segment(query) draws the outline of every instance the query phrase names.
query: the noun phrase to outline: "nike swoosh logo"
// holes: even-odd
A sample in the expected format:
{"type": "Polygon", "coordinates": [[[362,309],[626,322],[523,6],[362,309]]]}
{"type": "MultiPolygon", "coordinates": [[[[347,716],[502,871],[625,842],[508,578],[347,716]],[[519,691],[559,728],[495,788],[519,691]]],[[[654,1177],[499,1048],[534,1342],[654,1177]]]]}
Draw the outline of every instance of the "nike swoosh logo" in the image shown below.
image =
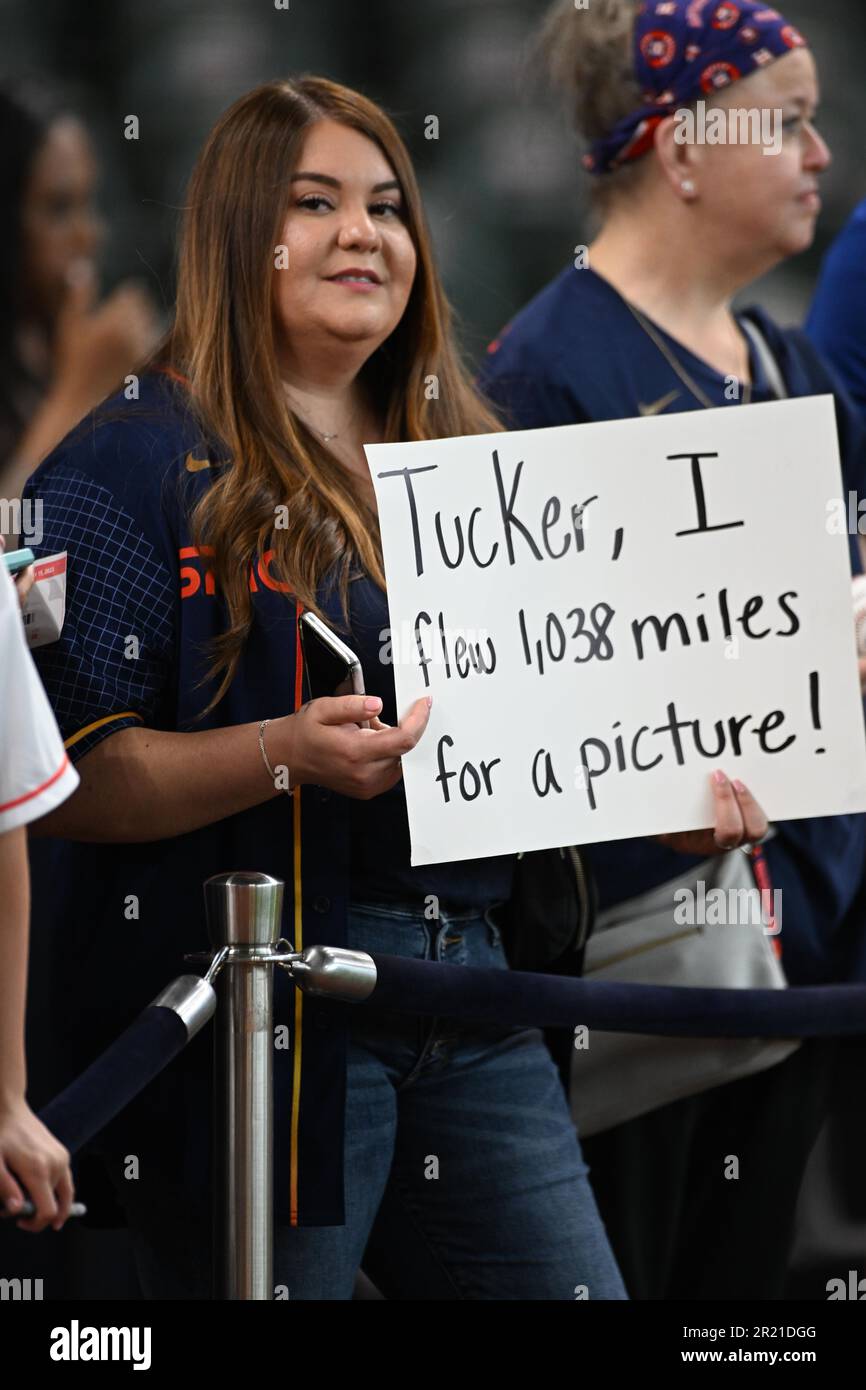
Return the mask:
{"type": "Polygon", "coordinates": [[[194,473],[211,467],[211,461],[208,459],[200,459],[194,458],[192,454],[188,454],[185,465],[187,471],[194,473]]]}
{"type": "Polygon", "coordinates": [[[657,401],[649,405],[639,403],[639,412],[641,417],[648,417],[657,415],[663,412],[679,397],[680,393],[678,390],[674,390],[657,401]]]}

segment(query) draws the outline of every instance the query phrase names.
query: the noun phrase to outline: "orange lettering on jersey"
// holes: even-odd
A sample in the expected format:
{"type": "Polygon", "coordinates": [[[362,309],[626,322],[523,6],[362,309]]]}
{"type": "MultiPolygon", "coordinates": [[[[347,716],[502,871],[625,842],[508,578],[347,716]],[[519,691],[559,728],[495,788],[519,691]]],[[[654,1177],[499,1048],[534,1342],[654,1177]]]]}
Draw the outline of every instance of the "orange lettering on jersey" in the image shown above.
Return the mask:
{"type": "MultiPolygon", "coordinates": [[[[181,598],[185,599],[194,596],[201,588],[202,576],[198,569],[191,565],[181,565],[180,569],[181,587],[181,598]]],[[[210,546],[197,547],[190,546],[179,548],[179,560],[198,559],[202,557],[213,556],[215,550],[210,546]]],[[[206,596],[212,596],[215,592],[215,578],[212,570],[209,565],[204,571],[204,591],[206,596]]]]}
{"type": "Polygon", "coordinates": [[[269,589],[284,593],[291,592],[290,585],[272,578],[270,574],[270,567],[275,553],[274,549],[270,549],[261,556],[258,566],[259,574],[262,581],[269,589]]]}

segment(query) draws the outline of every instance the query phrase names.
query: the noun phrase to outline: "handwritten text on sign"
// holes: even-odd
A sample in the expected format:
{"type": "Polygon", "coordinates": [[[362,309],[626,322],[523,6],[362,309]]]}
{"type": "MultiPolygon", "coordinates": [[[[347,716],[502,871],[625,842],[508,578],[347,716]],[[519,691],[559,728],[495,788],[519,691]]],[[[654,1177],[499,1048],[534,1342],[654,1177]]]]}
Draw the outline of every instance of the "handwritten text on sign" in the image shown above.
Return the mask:
{"type": "Polygon", "coordinates": [[[646,419],[366,448],[381,513],[398,707],[402,715],[419,695],[433,694],[432,718],[418,747],[403,761],[414,865],[697,828],[713,823],[709,775],[717,766],[747,782],[773,820],[866,810],[866,741],[856,665],[847,538],[827,531],[828,504],[843,494],[832,397],[823,397],[646,419]]]}

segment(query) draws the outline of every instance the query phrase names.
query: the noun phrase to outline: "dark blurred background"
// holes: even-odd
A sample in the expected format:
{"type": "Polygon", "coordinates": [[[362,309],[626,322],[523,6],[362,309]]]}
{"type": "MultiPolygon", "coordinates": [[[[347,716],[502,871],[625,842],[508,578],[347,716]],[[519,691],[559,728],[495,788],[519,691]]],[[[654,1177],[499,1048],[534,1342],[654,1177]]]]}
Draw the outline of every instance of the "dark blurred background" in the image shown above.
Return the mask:
{"type": "MultiPolygon", "coordinates": [[[[105,290],[128,276],[140,277],[166,310],[172,301],[174,237],[185,185],[198,148],[217,115],[239,95],[262,80],[304,71],[320,73],[363,90],[391,111],[416,161],[446,287],[459,315],[464,346],[473,362],[507,319],[573,256],[573,248],[591,237],[577,147],[561,109],[526,72],[526,53],[549,0],[288,0],[288,10],[270,0],[0,0],[0,78],[28,73],[62,83],[90,125],[102,167],[101,208],[111,231],[105,254],[105,290]],[[139,116],[139,140],[124,139],[125,116],[139,116]],[[424,139],[425,116],[439,117],[439,140],[424,139]]],[[[791,0],[782,9],[805,32],[816,54],[824,90],[820,126],[836,157],[825,181],[825,206],[815,250],[768,277],[751,293],[787,323],[803,318],[822,252],[866,191],[866,91],[861,64],[866,53],[866,7],[861,0],[791,0]]]]}

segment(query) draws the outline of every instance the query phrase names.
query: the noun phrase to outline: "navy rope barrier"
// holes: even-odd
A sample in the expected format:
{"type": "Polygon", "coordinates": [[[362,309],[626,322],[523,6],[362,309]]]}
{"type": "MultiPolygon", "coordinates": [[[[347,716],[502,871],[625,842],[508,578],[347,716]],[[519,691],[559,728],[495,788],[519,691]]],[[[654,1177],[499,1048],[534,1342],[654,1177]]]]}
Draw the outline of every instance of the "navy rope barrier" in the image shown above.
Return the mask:
{"type": "Polygon", "coordinates": [[[199,977],[182,977],[141,1013],[127,1029],[64,1090],[40,1111],[39,1118],[61,1143],[73,1154],[82,1148],[128,1105],[183,1049],[212,1013],[215,1006],[213,991],[199,977]],[[172,998],[173,992],[178,996],[173,1002],[161,1002],[172,998]]]}
{"type": "Polygon", "coordinates": [[[694,988],[623,984],[444,964],[376,954],[377,985],[365,1003],[368,1007],[483,1022],[572,1029],[581,1024],[604,1031],[700,1038],[776,1038],[866,1035],[866,985],[837,985],[767,990],[694,988]]]}
{"type": "MultiPolygon", "coordinates": [[[[699,1038],[783,1038],[866,1035],[866,985],[835,985],[777,990],[741,990],[620,984],[505,970],[492,970],[376,955],[377,983],[367,999],[350,1003],[330,998],[346,1019],[359,1007],[496,1024],[573,1029],[578,1024],[603,1031],[699,1038]]],[[[68,1087],[39,1113],[43,1122],[73,1154],[109,1123],[182,1049],[205,1019],[204,1015],[191,1027],[175,1009],[161,1005],[162,996],[68,1087]]]]}
{"type": "Polygon", "coordinates": [[[62,1092],[44,1107],[39,1117],[56,1138],[73,1154],[98,1133],[137,1096],[154,1077],[167,1066],[186,1044],[187,1036],[183,1022],[173,1010],[151,1006],[93,1063],[62,1092]]]}

